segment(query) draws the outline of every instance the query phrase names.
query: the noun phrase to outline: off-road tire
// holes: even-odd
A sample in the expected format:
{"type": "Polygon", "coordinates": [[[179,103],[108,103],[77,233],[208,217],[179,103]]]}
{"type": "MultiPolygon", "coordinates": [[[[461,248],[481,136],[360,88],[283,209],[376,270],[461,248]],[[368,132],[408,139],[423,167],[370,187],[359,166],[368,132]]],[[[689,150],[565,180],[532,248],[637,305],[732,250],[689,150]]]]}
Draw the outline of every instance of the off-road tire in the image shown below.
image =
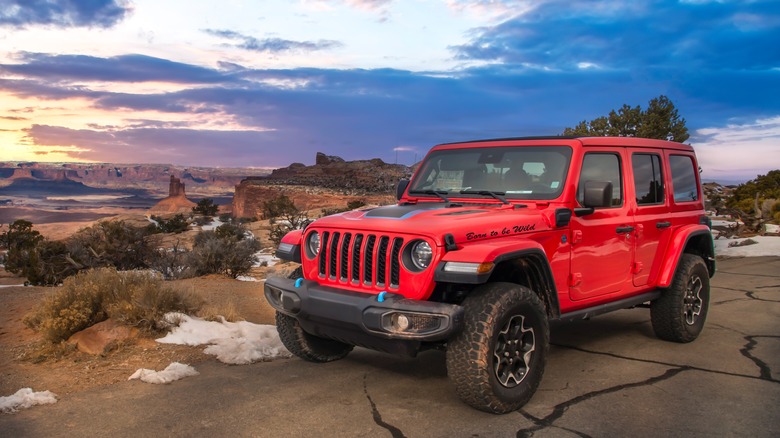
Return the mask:
{"type": "Polygon", "coordinates": [[[527,403],[535,392],[542,378],[549,348],[549,325],[544,305],[536,294],[528,288],[511,283],[492,283],[476,288],[464,301],[464,326],[462,331],[448,342],[446,358],[448,375],[462,401],[479,410],[499,414],[515,411],[527,403]],[[518,383],[514,372],[515,369],[523,374],[518,383]],[[499,361],[496,354],[505,360],[499,361]],[[513,362],[507,363],[510,358],[513,362]]]}
{"type": "Polygon", "coordinates": [[[307,361],[321,363],[329,362],[341,359],[347,356],[349,352],[353,349],[353,346],[333,340],[318,337],[310,334],[304,331],[296,319],[277,311],[276,316],[276,325],[281,340],[284,346],[293,354],[307,361]]]}
{"type": "Polygon", "coordinates": [[[710,287],[708,270],[702,258],[696,255],[686,253],[682,255],[672,283],[669,288],[664,290],[661,296],[651,303],[651,320],[653,329],[657,337],[664,340],[682,343],[687,343],[696,339],[702,330],[707,316],[710,299],[710,287]]]}
{"type": "MultiPolygon", "coordinates": [[[[338,360],[344,358],[353,348],[353,346],[336,341],[315,336],[304,331],[297,320],[297,319],[276,311],[276,325],[281,340],[283,344],[291,353],[307,361],[322,363],[338,360]]],[[[287,278],[296,279],[302,277],[302,269],[300,266],[290,274],[287,278]]]]}

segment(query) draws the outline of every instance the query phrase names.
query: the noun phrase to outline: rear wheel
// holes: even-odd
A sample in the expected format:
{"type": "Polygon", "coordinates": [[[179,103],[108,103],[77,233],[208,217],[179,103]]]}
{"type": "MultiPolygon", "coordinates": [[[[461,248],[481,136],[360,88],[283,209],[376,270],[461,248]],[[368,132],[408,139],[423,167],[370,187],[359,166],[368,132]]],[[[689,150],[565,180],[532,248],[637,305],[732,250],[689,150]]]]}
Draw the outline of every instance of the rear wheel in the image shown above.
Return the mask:
{"type": "Polygon", "coordinates": [[[528,288],[510,283],[492,283],[475,289],[463,303],[465,314],[464,329],[447,345],[447,364],[448,374],[460,398],[466,403],[480,410],[495,413],[507,413],[521,408],[534,394],[543,376],[549,345],[549,326],[544,306],[538,296],[528,288]]]}
{"type": "Polygon", "coordinates": [[[710,297],[709,273],[705,264],[701,257],[691,254],[683,254],[671,286],[662,293],[661,297],[653,301],[651,305],[651,319],[654,332],[658,338],[670,341],[684,343],[690,342],[696,339],[702,330],[707,316],[710,297]]]}

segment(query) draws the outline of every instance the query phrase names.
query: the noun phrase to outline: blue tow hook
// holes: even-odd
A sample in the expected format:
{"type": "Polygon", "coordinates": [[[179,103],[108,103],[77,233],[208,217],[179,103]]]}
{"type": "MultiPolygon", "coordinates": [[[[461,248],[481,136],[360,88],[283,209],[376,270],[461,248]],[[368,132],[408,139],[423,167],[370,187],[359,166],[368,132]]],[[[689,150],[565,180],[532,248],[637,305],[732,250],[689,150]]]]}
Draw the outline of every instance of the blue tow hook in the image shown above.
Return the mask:
{"type": "Polygon", "coordinates": [[[378,302],[384,302],[385,298],[385,297],[387,293],[386,291],[383,291],[378,294],[377,299],[378,302]]]}
{"type": "Polygon", "coordinates": [[[298,278],[295,283],[295,288],[300,288],[301,285],[304,279],[302,278],[298,278]]]}

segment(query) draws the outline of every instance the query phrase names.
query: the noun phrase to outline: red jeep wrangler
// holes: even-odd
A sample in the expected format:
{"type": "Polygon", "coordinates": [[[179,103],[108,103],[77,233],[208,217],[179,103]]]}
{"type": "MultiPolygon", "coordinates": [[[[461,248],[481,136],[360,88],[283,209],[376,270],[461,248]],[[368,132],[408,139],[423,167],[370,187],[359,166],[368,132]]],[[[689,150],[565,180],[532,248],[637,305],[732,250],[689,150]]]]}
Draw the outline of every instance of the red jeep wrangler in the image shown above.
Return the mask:
{"type": "Polygon", "coordinates": [[[691,146],[660,140],[600,137],[587,138],[545,137],[488,140],[438,145],[430,151],[411,180],[402,180],[397,188],[398,205],[347,212],[319,219],[305,229],[286,234],[277,251],[278,257],[302,264],[290,278],[268,278],[264,289],[267,300],[275,308],[278,331],[285,346],[298,357],[319,363],[344,358],[355,345],[412,357],[424,349],[445,348],[448,374],[462,400],[475,408],[501,414],[519,409],[532,397],[543,375],[549,343],[549,320],[578,320],[611,311],[649,304],[653,329],[659,338],[677,342],[692,342],[703,329],[709,302],[709,280],[716,270],[709,218],[705,215],[696,157],[691,146]]]}

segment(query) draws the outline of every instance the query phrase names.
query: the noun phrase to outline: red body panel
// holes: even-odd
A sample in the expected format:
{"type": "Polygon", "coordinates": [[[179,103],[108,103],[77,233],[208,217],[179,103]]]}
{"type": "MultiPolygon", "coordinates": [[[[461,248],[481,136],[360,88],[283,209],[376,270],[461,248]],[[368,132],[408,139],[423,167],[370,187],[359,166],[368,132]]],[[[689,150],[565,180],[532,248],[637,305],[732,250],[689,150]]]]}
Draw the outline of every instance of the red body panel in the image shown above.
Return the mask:
{"type": "Polygon", "coordinates": [[[374,294],[385,291],[417,300],[429,299],[435,288],[434,268],[443,262],[491,262],[505,255],[532,249],[541,250],[546,255],[557,291],[561,314],[640,294],[670,284],[680,256],[691,233],[707,230],[699,221],[703,211],[703,200],[697,171],[695,177],[698,194],[693,201],[675,203],[674,183],[668,161],[669,154],[689,156],[695,166],[695,157],[691,146],[658,140],[595,137],[571,139],[496,140],[435,146],[429,153],[450,149],[567,146],[572,150],[571,160],[559,197],[543,200],[511,200],[508,204],[482,196],[459,196],[455,207],[434,196],[411,196],[407,191],[396,206],[342,213],[315,221],[305,231],[285,236],[283,242],[303,245],[315,230],[339,246],[327,244],[317,257],[301,250],[305,278],[342,289],[374,294]],[[556,211],[563,209],[573,211],[581,207],[576,197],[582,162],[586,154],[609,154],[619,157],[621,165],[620,202],[579,217],[572,216],[570,222],[555,227],[556,211]],[[639,203],[634,186],[633,154],[663,156],[663,198],[651,204],[639,203]],[[424,270],[409,269],[406,253],[410,244],[419,240],[428,242],[434,252],[430,266],[424,270]],[[457,248],[445,250],[445,235],[451,235],[457,248]]]}

